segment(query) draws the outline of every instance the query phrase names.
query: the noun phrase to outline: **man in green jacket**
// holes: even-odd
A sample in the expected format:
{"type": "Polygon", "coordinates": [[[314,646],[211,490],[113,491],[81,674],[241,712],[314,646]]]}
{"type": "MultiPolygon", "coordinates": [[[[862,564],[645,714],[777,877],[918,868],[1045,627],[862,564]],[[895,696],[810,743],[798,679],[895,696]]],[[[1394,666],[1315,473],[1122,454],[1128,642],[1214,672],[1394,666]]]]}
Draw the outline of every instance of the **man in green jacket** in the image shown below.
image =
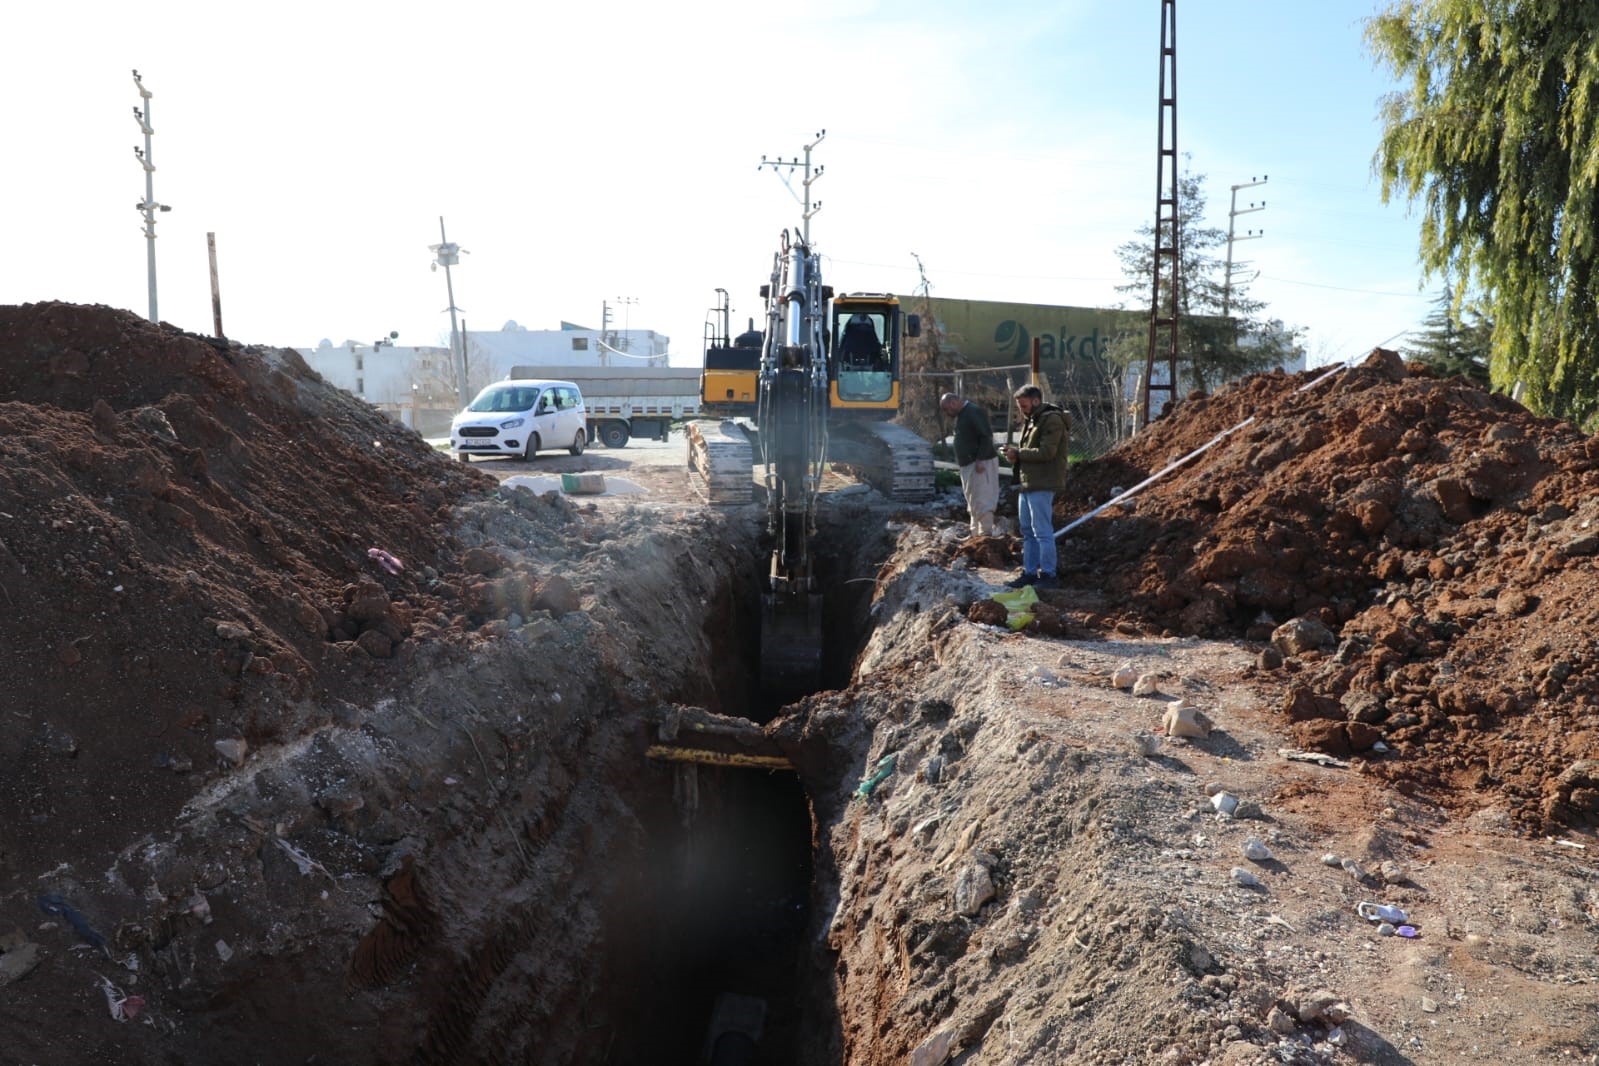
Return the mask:
{"type": "Polygon", "coordinates": [[[953,393],[944,393],[939,402],[944,416],[954,419],[953,450],[969,515],[970,535],[991,535],[995,532],[994,513],[998,498],[998,460],[989,419],[981,407],[953,393]]]}
{"type": "Polygon", "coordinates": [[[1058,587],[1056,549],[1052,520],[1054,495],[1065,488],[1069,447],[1069,418],[1062,409],[1043,400],[1041,389],[1035,385],[1027,385],[1015,390],[1014,399],[1025,423],[1017,446],[1007,446],[1005,453],[1019,477],[1018,518],[1023,540],[1022,573],[1006,585],[1016,589],[1030,585],[1043,589],[1058,587]]]}

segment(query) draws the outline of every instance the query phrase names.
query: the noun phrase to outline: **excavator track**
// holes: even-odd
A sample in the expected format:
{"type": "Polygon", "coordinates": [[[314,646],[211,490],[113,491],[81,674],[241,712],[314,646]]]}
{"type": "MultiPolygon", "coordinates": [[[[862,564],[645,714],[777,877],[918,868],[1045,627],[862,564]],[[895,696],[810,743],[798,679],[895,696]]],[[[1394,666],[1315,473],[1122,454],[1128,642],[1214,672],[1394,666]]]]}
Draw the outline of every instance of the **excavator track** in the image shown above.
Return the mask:
{"type": "Polygon", "coordinates": [[[868,479],[879,491],[895,502],[913,503],[931,501],[935,492],[934,463],[931,445],[917,434],[902,426],[887,422],[874,422],[857,427],[876,443],[874,460],[865,470],[868,479]]]}
{"type": "Polygon", "coordinates": [[[744,430],[732,421],[695,421],[687,424],[689,483],[702,499],[713,505],[742,505],[752,502],[754,494],[752,443],[744,430]]]}

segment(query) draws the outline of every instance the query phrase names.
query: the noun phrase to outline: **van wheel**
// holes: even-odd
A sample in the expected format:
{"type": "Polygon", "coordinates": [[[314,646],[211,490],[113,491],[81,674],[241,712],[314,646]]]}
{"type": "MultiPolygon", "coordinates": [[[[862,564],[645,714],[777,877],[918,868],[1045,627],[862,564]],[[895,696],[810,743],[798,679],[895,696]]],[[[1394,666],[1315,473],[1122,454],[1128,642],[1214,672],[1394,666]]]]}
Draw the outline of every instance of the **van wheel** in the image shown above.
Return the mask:
{"type": "Polygon", "coordinates": [[[621,448],[626,446],[630,436],[628,428],[624,423],[609,422],[601,425],[599,431],[599,438],[607,448],[621,448]]]}
{"type": "Polygon", "coordinates": [[[522,458],[525,460],[531,460],[534,456],[541,446],[539,435],[536,433],[531,433],[524,449],[522,458]]]}
{"type": "Polygon", "coordinates": [[[586,431],[583,429],[579,429],[576,434],[572,444],[568,450],[572,456],[579,456],[584,452],[586,444],[586,431]]]}

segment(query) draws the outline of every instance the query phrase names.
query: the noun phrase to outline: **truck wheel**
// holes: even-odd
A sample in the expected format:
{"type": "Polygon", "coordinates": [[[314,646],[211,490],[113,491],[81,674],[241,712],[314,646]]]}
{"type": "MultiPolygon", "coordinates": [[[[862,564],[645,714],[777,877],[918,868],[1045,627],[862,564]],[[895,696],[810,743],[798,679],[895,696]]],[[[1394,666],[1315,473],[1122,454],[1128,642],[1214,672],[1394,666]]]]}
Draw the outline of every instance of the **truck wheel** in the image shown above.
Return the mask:
{"type": "Polygon", "coordinates": [[[621,448],[626,446],[630,436],[628,428],[624,423],[603,423],[599,429],[599,438],[607,448],[621,448]]]}
{"type": "Polygon", "coordinates": [[[586,444],[586,430],[581,428],[577,432],[571,445],[568,450],[572,456],[579,456],[584,452],[586,444]]]}
{"type": "Polygon", "coordinates": [[[530,434],[524,450],[522,458],[530,461],[541,447],[539,435],[535,432],[530,434]]]}

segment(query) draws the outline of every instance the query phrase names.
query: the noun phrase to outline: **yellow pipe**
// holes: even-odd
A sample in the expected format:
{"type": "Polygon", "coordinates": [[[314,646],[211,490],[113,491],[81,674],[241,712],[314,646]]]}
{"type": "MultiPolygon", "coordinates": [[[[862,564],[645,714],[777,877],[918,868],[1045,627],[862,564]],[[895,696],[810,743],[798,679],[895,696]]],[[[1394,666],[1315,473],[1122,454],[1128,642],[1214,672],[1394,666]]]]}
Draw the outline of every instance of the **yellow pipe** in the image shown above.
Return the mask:
{"type": "Polygon", "coordinates": [[[647,758],[741,768],[795,771],[795,766],[784,757],[715,752],[703,749],[678,747],[665,745],[651,745],[646,752],[647,758]]]}

